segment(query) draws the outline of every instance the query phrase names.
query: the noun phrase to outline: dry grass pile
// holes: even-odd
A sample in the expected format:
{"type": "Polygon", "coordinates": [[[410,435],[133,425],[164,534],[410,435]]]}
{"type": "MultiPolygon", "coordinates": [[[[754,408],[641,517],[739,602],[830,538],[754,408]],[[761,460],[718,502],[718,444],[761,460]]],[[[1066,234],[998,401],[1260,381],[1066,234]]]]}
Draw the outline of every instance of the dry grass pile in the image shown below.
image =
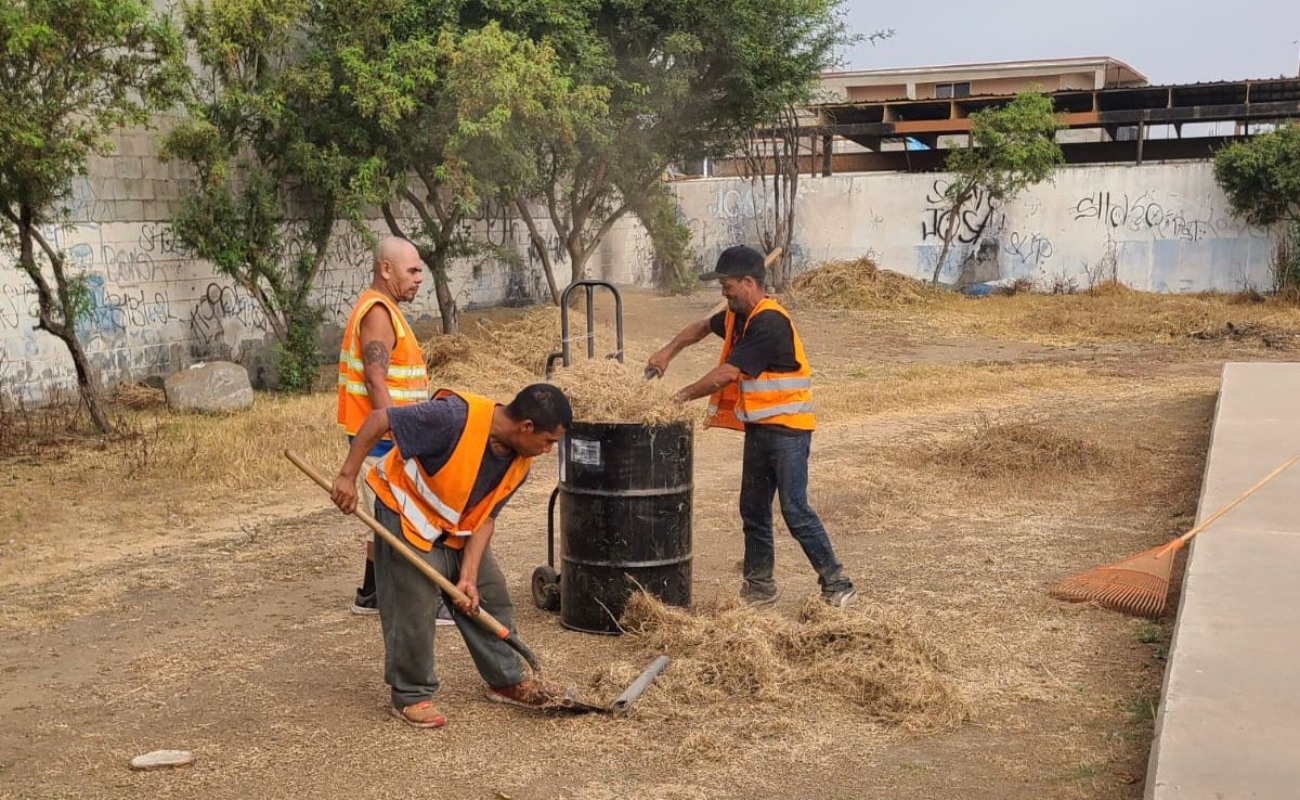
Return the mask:
{"type": "Polygon", "coordinates": [[[1000,422],[981,416],[970,431],[953,439],[921,449],[925,459],[934,464],[984,479],[1029,475],[1078,475],[1091,474],[1115,465],[1115,457],[1111,450],[1101,445],[1063,432],[1045,423],[1033,421],[1000,422]]]}
{"type": "MultiPolygon", "coordinates": [[[[504,322],[478,321],[466,335],[455,337],[435,336],[422,345],[433,386],[462,389],[498,398],[511,396],[525,385],[543,380],[548,357],[562,348],[560,310],[552,305],[530,310],[520,317],[504,322]]],[[[569,310],[571,358],[576,362],[586,358],[586,317],[581,311],[569,310]]],[[[598,359],[616,350],[616,336],[612,327],[596,323],[593,327],[598,359]]]]}
{"type": "Polygon", "coordinates": [[[573,408],[575,419],[588,422],[625,422],[661,425],[684,420],[691,420],[703,412],[702,407],[691,408],[675,400],[662,380],[646,380],[641,368],[610,360],[577,361],[571,368],[556,369],[550,382],[562,389],[569,398],[573,408]]]}
{"type": "Polygon", "coordinates": [[[798,304],[813,308],[860,310],[927,303],[944,298],[948,294],[916,279],[896,272],[880,269],[872,259],[865,256],[853,261],[834,261],[826,262],[799,275],[791,284],[789,294],[798,304]]]}
{"type": "Polygon", "coordinates": [[[121,382],[117,385],[110,398],[112,403],[117,407],[135,410],[160,408],[166,405],[165,392],[160,388],[151,387],[140,383],[121,382]]]}
{"type": "Polygon", "coordinates": [[[621,621],[626,631],[643,642],[647,652],[668,654],[674,661],[638,705],[645,712],[685,718],[716,715],[718,706],[730,706],[729,715],[748,712],[764,715],[772,704],[786,710],[812,705],[855,708],[872,720],[914,731],[937,731],[956,725],[966,718],[969,712],[947,671],[945,654],[918,634],[911,625],[878,606],[867,604],[836,611],[811,598],[797,621],[747,607],[733,599],[693,611],[668,607],[642,592],[630,600],[621,621]]]}
{"type": "Polygon", "coordinates": [[[1138,291],[1117,282],[1106,282],[1082,293],[1067,295],[1019,295],[959,303],[949,312],[961,318],[967,331],[998,338],[1017,338],[1049,344],[1067,345],[1117,341],[1164,343],[1193,340],[1230,340],[1273,347],[1291,347],[1300,332],[1300,308],[1280,299],[1266,299],[1262,302],[1244,301],[1241,295],[1214,294],[1174,295],[1138,291]]]}
{"type": "MultiPolygon", "coordinates": [[[[560,309],[550,306],[531,310],[516,320],[498,323],[479,322],[470,336],[432,338],[423,347],[433,385],[472,391],[499,398],[507,398],[525,385],[544,380],[547,358],[562,348],[560,309]]],[[[586,316],[580,311],[570,310],[571,367],[555,366],[551,382],[563,389],[573,404],[576,418],[593,422],[637,422],[657,425],[692,418],[695,413],[674,401],[661,381],[646,381],[639,365],[644,360],[628,353],[625,363],[607,357],[617,348],[615,329],[599,323],[593,326],[597,358],[587,359],[586,316]]]]}

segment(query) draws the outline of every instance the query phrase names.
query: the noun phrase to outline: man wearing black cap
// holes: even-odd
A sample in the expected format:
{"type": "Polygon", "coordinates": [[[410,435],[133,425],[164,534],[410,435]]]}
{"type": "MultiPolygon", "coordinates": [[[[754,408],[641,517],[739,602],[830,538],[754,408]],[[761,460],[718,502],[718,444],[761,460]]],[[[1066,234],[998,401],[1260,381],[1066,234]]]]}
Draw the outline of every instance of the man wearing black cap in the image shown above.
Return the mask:
{"type": "Polygon", "coordinates": [[[720,253],[715,271],[700,276],[702,280],[718,280],[728,308],[686,327],[647,361],[647,372],[662,376],[677,353],[713,333],[724,340],[718,366],[676,394],[682,402],[710,396],[708,425],[745,431],[740,510],[744,533],[743,600],[753,606],[770,605],[780,594],[774,579],[773,495],[779,495],[784,521],[818,575],[823,601],[835,608],[845,607],[857,594],[837,558],[825,528],[807,502],[808,460],[814,421],[811,394],[811,371],[800,339],[786,310],[764,292],[766,273],[763,256],[752,248],[736,245],[720,253]]]}

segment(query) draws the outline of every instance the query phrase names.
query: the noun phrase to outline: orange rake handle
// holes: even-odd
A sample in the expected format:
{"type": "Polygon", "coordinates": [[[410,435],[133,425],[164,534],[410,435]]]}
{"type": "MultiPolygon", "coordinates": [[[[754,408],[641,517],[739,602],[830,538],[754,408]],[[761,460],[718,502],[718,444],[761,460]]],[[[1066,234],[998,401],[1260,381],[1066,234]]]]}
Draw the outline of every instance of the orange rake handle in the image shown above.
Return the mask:
{"type": "Polygon", "coordinates": [[[1300,460],[1300,454],[1298,454],[1276,468],[1262,479],[1187,532],[1163,547],[1157,558],[1176,552],[1194,537],[1249,497],[1277,476],[1300,460]]]}

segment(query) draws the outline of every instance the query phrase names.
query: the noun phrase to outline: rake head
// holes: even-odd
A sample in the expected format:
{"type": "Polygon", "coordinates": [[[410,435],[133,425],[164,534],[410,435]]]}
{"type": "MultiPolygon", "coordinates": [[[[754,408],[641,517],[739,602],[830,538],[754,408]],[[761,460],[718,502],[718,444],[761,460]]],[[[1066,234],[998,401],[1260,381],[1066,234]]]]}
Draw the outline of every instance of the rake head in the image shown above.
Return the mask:
{"type": "Polygon", "coordinates": [[[1051,596],[1071,602],[1095,602],[1106,608],[1137,616],[1155,618],[1162,613],[1166,605],[1174,557],[1183,542],[1177,541],[1158,546],[1136,556],[1068,578],[1050,589],[1051,596]]]}

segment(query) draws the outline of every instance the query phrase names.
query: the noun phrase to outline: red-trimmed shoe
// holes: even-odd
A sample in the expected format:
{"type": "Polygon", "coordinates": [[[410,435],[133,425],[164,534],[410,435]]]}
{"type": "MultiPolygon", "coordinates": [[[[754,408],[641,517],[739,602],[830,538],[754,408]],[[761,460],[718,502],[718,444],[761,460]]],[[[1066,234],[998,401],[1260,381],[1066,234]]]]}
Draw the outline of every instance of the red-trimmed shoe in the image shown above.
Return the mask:
{"type": "Polygon", "coordinates": [[[431,700],[423,700],[400,709],[393,706],[390,710],[392,715],[417,728],[440,728],[446,724],[446,718],[436,708],[431,700]]]}
{"type": "Polygon", "coordinates": [[[485,696],[492,701],[526,708],[543,710],[563,705],[568,696],[563,690],[535,679],[528,679],[512,686],[498,688],[485,686],[485,696]]]}

